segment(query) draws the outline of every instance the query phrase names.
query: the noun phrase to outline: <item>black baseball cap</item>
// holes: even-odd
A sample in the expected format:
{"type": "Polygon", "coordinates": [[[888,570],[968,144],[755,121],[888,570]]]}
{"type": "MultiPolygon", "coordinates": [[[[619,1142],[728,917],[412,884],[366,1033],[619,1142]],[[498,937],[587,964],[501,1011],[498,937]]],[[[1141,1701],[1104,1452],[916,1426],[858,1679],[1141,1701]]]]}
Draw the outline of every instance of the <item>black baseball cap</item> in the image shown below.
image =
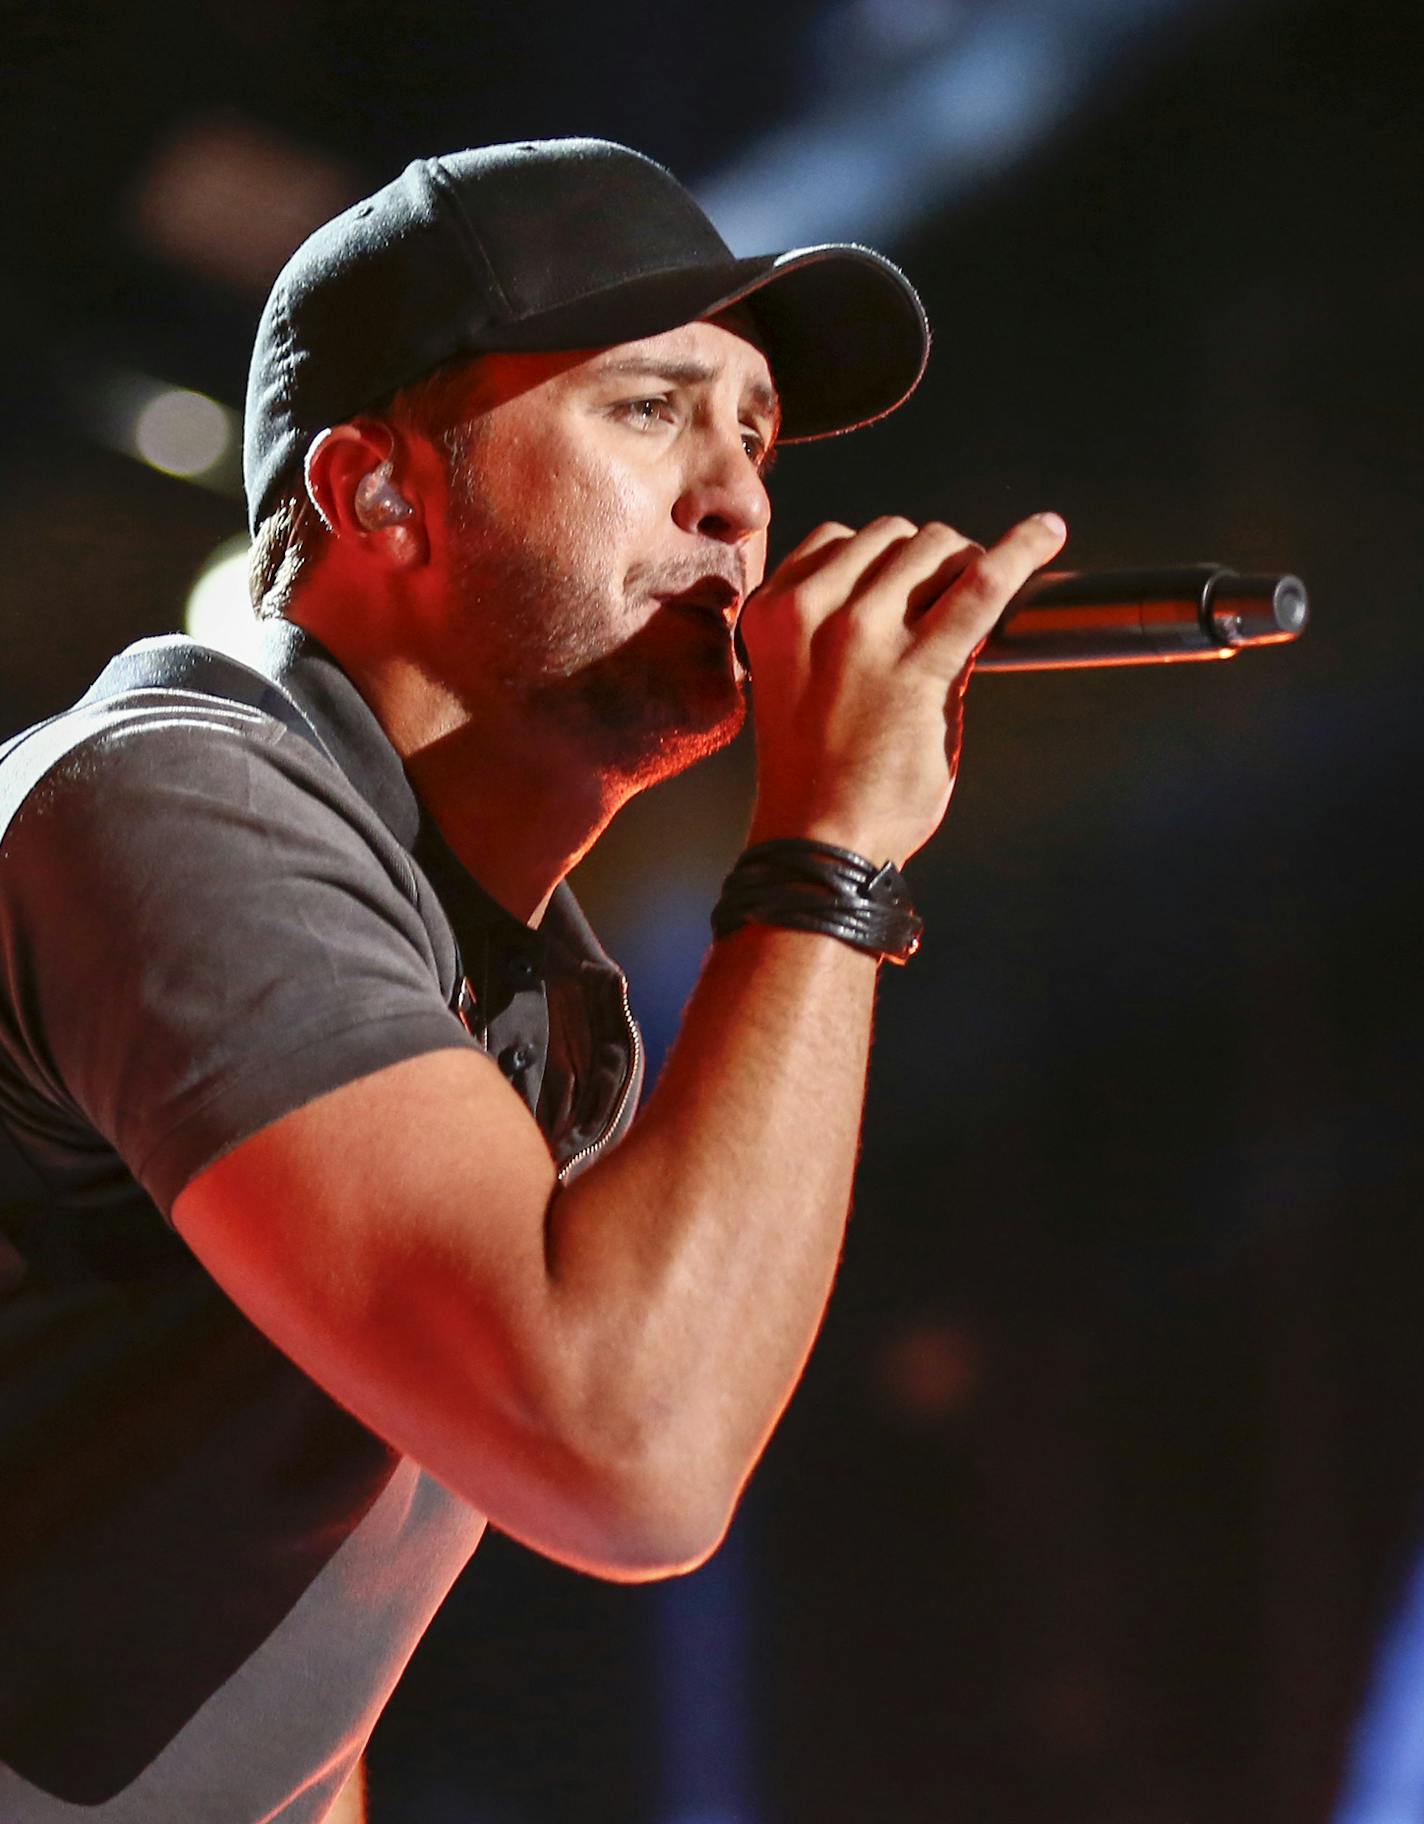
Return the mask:
{"type": "Polygon", "coordinates": [[[260,321],[248,383],[243,466],[253,530],[300,475],[308,448],[319,431],[359,413],[461,353],[591,348],[652,336],[746,300],[784,405],[781,441],[806,441],[854,429],[895,409],[917,385],[928,357],[929,331],[921,300],[907,278],[886,258],[862,246],[835,243],[737,259],[692,197],[663,166],[621,145],[586,137],[498,145],[413,161],[395,180],[313,232],[279,274],[260,321]]]}

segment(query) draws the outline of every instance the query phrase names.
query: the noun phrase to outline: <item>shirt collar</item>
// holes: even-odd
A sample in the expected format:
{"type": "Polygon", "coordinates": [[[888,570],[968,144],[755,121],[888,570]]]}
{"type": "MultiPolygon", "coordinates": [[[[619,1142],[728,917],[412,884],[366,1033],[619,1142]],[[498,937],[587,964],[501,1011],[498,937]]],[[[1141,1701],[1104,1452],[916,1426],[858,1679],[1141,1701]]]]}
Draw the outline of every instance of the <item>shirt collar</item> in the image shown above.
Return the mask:
{"type": "Polygon", "coordinates": [[[569,886],[557,886],[539,928],[531,928],[495,900],[459,861],[416,794],[399,755],[372,709],[330,650],[304,628],[281,618],[261,622],[259,669],[296,701],[344,774],[404,848],[414,855],[443,899],[458,901],[465,916],[524,953],[544,972],[552,943],[574,962],[618,972],[591,929],[569,886]]]}

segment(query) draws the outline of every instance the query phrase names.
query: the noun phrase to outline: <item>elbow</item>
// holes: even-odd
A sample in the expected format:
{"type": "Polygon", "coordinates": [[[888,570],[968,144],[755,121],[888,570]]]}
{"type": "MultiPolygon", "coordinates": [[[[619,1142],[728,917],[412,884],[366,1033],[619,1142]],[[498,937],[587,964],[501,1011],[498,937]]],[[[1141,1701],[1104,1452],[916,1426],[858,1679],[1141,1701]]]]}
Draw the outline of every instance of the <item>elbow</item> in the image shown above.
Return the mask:
{"type": "Polygon", "coordinates": [[[579,1567],[606,1581],[633,1584],[665,1580],[691,1573],[702,1567],[716,1552],[725,1536],[727,1525],[704,1527],[684,1524],[676,1517],[641,1514],[627,1518],[621,1525],[603,1535],[594,1562],[579,1567]]]}
{"type": "Polygon", "coordinates": [[[635,1449],[605,1450],[589,1455],[587,1511],[597,1536],[597,1574],[611,1581],[642,1582],[678,1576],[696,1570],[715,1554],[729,1529],[744,1476],[719,1473],[716,1455],[703,1441],[672,1429],[653,1440],[644,1435],[635,1449]]]}
{"type": "Polygon", "coordinates": [[[634,1583],[665,1579],[692,1572],[712,1558],[727,1534],[736,1500],[710,1498],[698,1488],[698,1478],[693,1475],[627,1471],[626,1467],[603,1477],[595,1505],[598,1510],[597,1574],[610,1581],[634,1583]]]}
{"type": "Polygon", "coordinates": [[[749,1468],[718,1404],[680,1396],[663,1378],[639,1374],[624,1353],[611,1367],[599,1362],[598,1372],[564,1373],[541,1384],[542,1397],[524,1408],[523,1484],[536,1526],[527,1532],[509,1528],[493,1511],[490,1517],[537,1548],[605,1581],[636,1583],[674,1577],[697,1569],[715,1554],[726,1535],[749,1468]]]}
{"type": "Polygon", "coordinates": [[[532,1423],[526,1410],[521,1424],[465,1438],[454,1456],[430,1453],[425,1464],[500,1530],[536,1552],[590,1576],[618,1583],[641,1583],[678,1576],[697,1569],[715,1553],[728,1530],[743,1477],[712,1473],[720,1456],[685,1423],[650,1422],[646,1406],[635,1413],[606,1400],[594,1419],[587,1403],[580,1410],[581,1423],[555,1422],[547,1404],[532,1423]]]}

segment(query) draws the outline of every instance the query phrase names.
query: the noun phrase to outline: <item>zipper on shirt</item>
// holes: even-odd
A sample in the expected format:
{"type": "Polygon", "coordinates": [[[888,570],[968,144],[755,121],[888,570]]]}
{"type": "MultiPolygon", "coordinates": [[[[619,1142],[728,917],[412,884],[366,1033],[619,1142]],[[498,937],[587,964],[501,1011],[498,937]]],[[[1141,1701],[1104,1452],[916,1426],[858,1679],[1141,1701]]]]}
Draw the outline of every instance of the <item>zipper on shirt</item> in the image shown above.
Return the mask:
{"type": "Polygon", "coordinates": [[[632,1014],[626,976],[619,974],[621,1011],[630,1043],[630,1063],[628,1072],[613,1113],[603,1132],[594,1140],[580,1149],[560,1166],[557,1174],[561,1184],[566,1184],[575,1172],[581,1170],[609,1145],[618,1132],[630,1100],[640,1085],[643,1072],[643,1056],[641,1034],[632,1014]]]}

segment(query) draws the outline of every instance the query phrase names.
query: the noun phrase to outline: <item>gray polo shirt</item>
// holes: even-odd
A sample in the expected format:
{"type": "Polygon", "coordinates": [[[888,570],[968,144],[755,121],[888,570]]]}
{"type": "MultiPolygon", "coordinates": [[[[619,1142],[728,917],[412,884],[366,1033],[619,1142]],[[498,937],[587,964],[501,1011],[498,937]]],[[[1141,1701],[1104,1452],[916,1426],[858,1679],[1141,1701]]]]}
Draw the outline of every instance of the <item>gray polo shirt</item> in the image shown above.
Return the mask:
{"type": "Polygon", "coordinates": [[[562,887],[537,933],[510,917],[466,874],[423,811],[381,726],[328,653],[293,627],[268,633],[263,678],[175,639],[129,649],[76,708],[31,732],[0,759],[0,1812],[7,1824],[317,1824],[346,1777],[417,1640],[482,1533],[484,1519],[360,1424],[264,1339],[203,1272],[167,1221],[175,1196],[194,1175],[246,1136],[318,1095],[402,1059],[451,1046],[486,1052],[524,1097],[567,1176],[625,1132],[638,1094],[642,1057],[623,982],[562,887]]]}

